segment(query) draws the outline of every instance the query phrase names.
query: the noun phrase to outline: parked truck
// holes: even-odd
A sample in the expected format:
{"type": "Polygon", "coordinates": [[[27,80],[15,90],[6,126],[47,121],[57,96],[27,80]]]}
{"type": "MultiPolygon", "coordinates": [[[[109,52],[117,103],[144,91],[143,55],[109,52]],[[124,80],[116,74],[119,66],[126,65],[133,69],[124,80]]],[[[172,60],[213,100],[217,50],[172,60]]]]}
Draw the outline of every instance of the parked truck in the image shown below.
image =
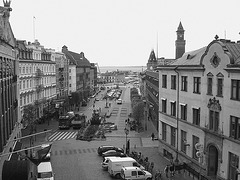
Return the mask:
{"type": "Polygon", "coordinates": [[[109,174],[113,177],[120,178],[121,171],[122,167],[138,167],[143,170],[146,169],[141,165],[134,159],[130,157],[123,157],[121,158],[109,159],[108,166],[108,170],[109,174]]]}

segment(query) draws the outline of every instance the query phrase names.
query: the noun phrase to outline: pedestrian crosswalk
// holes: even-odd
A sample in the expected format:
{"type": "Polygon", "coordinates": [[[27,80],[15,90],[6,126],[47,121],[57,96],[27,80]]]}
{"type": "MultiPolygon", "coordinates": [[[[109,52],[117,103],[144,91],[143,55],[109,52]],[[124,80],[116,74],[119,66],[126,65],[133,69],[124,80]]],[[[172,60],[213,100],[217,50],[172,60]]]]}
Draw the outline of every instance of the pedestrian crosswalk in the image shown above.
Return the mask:
{"type": "Polygon", "coordinates": [[[97,148],[85,148],[83,149],[74,149],[64,150],[52,151],[52,155],[56,156],[65,155],[80,154],[96,153],[97,153],[97,148]]]}
{"type": "Polygon", "coordinates": [[[53,134],[48,137],[48,141],[57,141],[62,140],[75,138],[77,134],[77,131],[63,131],[57,130],[57,131],[53,133],[53,134]]]}

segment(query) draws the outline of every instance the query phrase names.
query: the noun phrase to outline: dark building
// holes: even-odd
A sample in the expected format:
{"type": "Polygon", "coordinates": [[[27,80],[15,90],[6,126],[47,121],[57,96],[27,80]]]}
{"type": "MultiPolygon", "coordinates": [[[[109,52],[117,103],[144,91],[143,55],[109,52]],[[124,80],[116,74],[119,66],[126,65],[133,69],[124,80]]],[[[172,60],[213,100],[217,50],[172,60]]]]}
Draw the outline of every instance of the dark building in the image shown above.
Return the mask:
{"type": "Polygon", "coordinates": [[[9,152],[13,144],[13,139],[20,136],[20,128],[18,120],[18,89],[17,85],[18,73],[18,55],[17,51],[15,47],[16,46],[16,42],[9,22],[10,12],[12,10],[10,6],[10,1],[4,1],[4,7],[0,7],[0,38],[0,153],[9,152]]]}

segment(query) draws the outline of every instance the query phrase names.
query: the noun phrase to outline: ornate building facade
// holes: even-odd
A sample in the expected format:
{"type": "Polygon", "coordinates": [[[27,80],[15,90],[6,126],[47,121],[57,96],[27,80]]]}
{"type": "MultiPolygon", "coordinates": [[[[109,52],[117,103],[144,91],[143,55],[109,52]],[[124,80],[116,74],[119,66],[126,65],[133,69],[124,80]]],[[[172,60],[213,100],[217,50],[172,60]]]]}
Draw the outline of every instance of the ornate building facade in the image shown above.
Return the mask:
{"type": "Polygon", "coordinates": [[[0,153],[5,153],[10,152],[14,142],[13,139],[21,136],[20,127],[21,129],[20,123],[18,120],[18,104],[19,92],[17,84],[18,76],[18,53],[16,47],[16,42],[9,22],[10,12],[12,10],[10,6],[10,1],[4,1],[4,7],[0,7],[0,50],[0,153]]]}
{"type": "Polygon", "coordinates": [[[30,104],[34,104],[38,107],[37,114],[37,118],[41,118],[43,115],[43,111],[44,107],[49,106],[50,100],[56,98],[56,65],[55,60],[52,56],[52,52],[47,52],[41,44],[36,40],[32,43],[27,43],[24,41],[17,41],[17,46],[19,50],[19,78],[20,100],[20,110],[23,115],[23,109],[26,105],[30,104]]]}
{"type": "Polygon", "coordinates": [[[228,40],[218,40],[217,38],[205,47],[185,54],[170,65],[163,65],[158,67],[160,81],[159,82],[159,147],[160,153],[171,160],[178,162],[184,162],[191,167],[198,173],[201,168],[201,175],[209,179],[229,179],[238,180],[240,148],[240,113],[239,109],[240,105],[240,68],[239,64],[240,58],[240,43],[232,42],[228,40]]]}

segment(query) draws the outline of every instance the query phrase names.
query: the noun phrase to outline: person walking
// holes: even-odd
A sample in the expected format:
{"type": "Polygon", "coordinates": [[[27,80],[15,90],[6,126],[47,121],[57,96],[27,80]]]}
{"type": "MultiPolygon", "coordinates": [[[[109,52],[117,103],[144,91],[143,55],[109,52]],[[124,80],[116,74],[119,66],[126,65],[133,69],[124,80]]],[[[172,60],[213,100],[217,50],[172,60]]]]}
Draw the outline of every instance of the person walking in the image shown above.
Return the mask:
{"type": "Polygon", "coordinates": [[[153,142],[155,138],[155,134],[153,132],[151,136],[153,142]]]}
{"type": "Polygon", "coordinates": [[[170,177],[169,176],[168,172],[169,174],[169,165],[167,165],[164,169],[164,173],[166,174],[166,178],[170,177]]]}

